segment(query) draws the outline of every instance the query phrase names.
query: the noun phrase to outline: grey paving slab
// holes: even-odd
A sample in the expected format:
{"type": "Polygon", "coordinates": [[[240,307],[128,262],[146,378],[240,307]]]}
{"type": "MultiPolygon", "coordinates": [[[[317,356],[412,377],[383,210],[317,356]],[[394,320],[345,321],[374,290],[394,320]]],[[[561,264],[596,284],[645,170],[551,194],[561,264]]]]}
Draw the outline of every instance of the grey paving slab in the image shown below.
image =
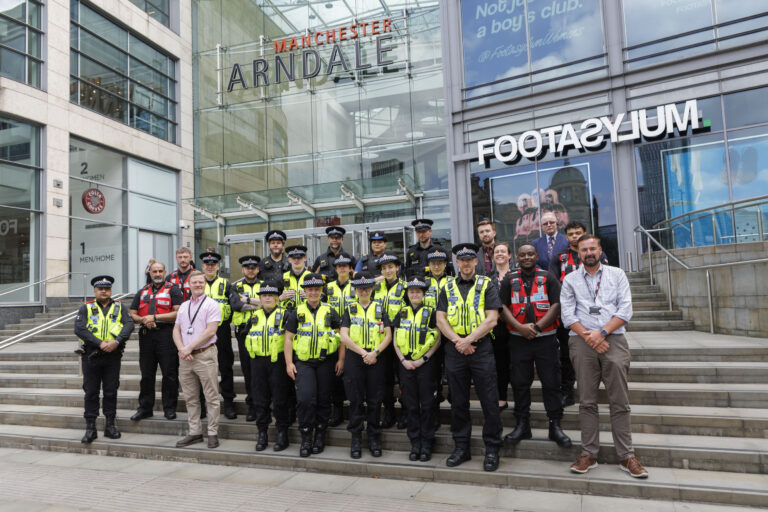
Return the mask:
{"type": "Polygon", "coordinates": [[[314,491],[324,491],[328,492],[341,493],[346,489],[353,485],[357,478],[338,475],[315,473],[294,473],[292,477],[279,484],[280,488],[314,491]]]}

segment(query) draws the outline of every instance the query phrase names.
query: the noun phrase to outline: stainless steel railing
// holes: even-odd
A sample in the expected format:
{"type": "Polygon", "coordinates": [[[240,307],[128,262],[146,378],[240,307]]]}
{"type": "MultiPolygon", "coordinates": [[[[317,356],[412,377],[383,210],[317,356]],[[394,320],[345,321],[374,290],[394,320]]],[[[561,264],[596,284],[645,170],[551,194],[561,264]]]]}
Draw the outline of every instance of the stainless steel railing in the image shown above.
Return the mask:
{"type": "Polygon", "coordinates": [[[66,272],[31,283],[25,285],[8,291],[0,292],[0,296],[5,295],[19,291],[41,284],[42,285],[40,293],[41,295],[41,300],[43,308],[43,312],[46,312],[47,308],[47,301],[46,284],[51,281],[67,276],[82,275],[83,279],[83,288],[84,292],[83,299],[84,303],[87,299],[87,279],[88,273],[84,272],[66,272]]]}

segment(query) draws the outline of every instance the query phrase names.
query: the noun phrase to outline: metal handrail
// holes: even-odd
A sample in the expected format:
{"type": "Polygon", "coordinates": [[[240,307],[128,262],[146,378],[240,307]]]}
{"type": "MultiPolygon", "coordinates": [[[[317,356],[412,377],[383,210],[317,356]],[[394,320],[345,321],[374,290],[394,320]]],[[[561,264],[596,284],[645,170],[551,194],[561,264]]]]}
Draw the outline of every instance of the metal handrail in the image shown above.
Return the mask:
{"type": "MultiPolygon", "coordinates": [[[[661,221],[655,224],[654,227],[655,228],[665,223],[669,223],[687,217],[720,209],[727,209],[734,206],[746,203],[755,203],[768,202],[768,195],[764,195],[755,197],[724,203],[717,206],[699,209],[700,210],[695,210],[667,219],[661,221]]],[[[656,231],[657,229],[651,229],[650,232],[656,231]]],[[[662,231],[670,228],[661,228],[662,231]]]]}
{"type": "MultiPolygon", "coordinates": [[[[639,225],[635,227],[634,232],[644,234],[648,241],[657,247],[665,254],[668,303],[669,310],[672,311],[672,289],[671,282],[670,259],[687,271],[691,271],[704,270],[706,274],[708,307],[709,313],[710,329],[710,333],[714,334],[714,310],[712,296],[711,270],[721,268],[758,263],[768,263],[768,258],[761,258],[716,264],[696,266],[691,266],[682,261],[674,255],[659,242],[654,238],[650,231],[659,231],[657,230],[648,230],[639,225]]],[[[649,245],[648,255],[650,280],[652,285],[654,284],[653,257],[653,252],[649,245]]]]}
{"type": "MultiPolygon", "coordinates": [[[[19,287],[8,291],[0,292],[0,296],[8,294],[41,284],[45,284],[50,281],[66,276],[75,275],[83,275],[83,286],[84,292],[83,301],[85,302],[87,298],[86,291],[87,291],[86,282],[86,276],[89,274],[85,272],[75,272],[71,271],[63,273],[19,287]]],[[[44,286],[41,295],[41,299],[43,306],[43,312],[45,312],[47,307],[47,299],[45,291],[45,287],[44,286]]]]}
{"type": "MultiPolygon", "coordinates": [[[[20,333],[0,342],[0,350],[2,350],[36,335],[58,326],[74,318],[78,311],[76,310],[62,316],[40,325],[34,326],[26,331],[20,333]]],[[[133,294],[129,293],[123,293],[112,297],[113,300],[117,300],[133,294]]]]}

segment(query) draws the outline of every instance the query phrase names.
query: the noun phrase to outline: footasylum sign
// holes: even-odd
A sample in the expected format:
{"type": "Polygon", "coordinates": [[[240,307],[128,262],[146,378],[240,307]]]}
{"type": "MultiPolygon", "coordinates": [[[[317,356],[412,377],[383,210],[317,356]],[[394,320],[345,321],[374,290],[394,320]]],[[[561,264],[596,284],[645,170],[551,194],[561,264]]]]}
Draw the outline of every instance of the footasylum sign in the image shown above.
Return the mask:
{"type": "Polygon", "coordinates": [[[503,163],[512,163],[523,157],[534,160],[543,156],[547,151],[559,154],[569,149],[596,151],[602,148],[605,142],[615,143],[640,140],[644,137],[650,139],[675,135],[675,129],[680,133],[685,133],[689,127],[693,130],[709,127],[710,123],[707,119],[701,122],[696,99],[685,101],[681,112],[675,104],[660,105],[650,114],[653,109],[643,109],[617,114],[613,120],[607,116],[589,118],[578,124],[569,123],[537,130],[526,131],[518,136],[508,135],[477,141],[477,158],[480,163],[488,163],[493,157],[503,163]]]}

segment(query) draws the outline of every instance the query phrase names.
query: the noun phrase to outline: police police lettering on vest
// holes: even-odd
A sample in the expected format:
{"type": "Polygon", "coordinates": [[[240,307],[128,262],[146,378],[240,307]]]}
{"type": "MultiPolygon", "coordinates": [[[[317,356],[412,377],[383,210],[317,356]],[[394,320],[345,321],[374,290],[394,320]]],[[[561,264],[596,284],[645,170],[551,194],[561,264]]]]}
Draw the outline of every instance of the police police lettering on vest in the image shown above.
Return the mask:
{"type": "Polygon", "coordinates": [[[283,273],[290,269],[290,265],[288,259],[283,253],[286,238],[286,234],[282,231],[278,230],[271,230],[266,233],[265,240],[270,254],[260,261],[259,266],[259,277],[263,280],[278,279],[282,278],[283,273]]]}
{"type": "Polygon", "coordinates": [[[366,254],[362,254],[355,267],[355,272],[367,272],[375,277],[377,282],[383,279],[377,265],[377,260],[386,250],[387,244],[384,232],[380,231],[371,231],[368,236],[370,244],[370,251],[366,254]]]}
{"type": "Polygon", "coordinates": [[[348,257],[344,255],[340,255],[334,262],[337,277],[336,280],[331,281],[326,284],[325,293],[325,301],[338,312],[340,316],[343,316],[347,309],[348,305],[356,300],[356,294],[350,278],[352,260],[348,257]]]}
{"type": "Polygon", "coordinates": [[[453,276],[447,276],[445,272],[449,258],[448,254],[441,246],[432,251],[427,256],[429,271],[426,280],[428,286],[425,292],[425,296],[424,301],[426,305],[435,308],[437,304],[437,298],[440,290],[453,276]]]}
{"type": "MultiPolygon", "coordinates": [[[[242,302],[253,307],[244,309],[244,311],[251,311],[259,306],[258,291],[260,283],[259,276],[259,263],[261,259],[258,255],[246,255],[239,258],[238,260],[242,268],[242,272],[244,277],[234,283],[235,288],[242,302]]],[[[234,318],[233,323],[238,326],[239,323],[238,318],[234,318]]],[[[247,321],[246,317],[243,321],[247,321]]]]}
{"type": "Polygon", "coordinates": [[[389,252],[385,252],[378,260],[379,267],[384,279],[378,283],[373,300],[381,304],[388,316],[391,322],[403,306],[405,302],[406,286],[406,282],[398,277],[399,273],[400,261],[399,257],[395,253],[389,252]]]}
{"type": "Polygon", "coordinates": [[[424,304],[425,292],[429,285],[423,280],[417,277],[407,282],[407,291],[410,305],[401,310],[395,336],[396,342],[395,346],[398,357],[402,365],[408,370],[413,370],[425,363],[436,349],[438,338],[433,319],[434,309],[424,304]],[[429,322],[433,323],[431,328],[429,322]]]}
{"type": "MultiPolygon", "coordinates": [[[[307,247],[300,245],[294,245],[286,248],[286,252],[290,265],[289,270],[283,273],[283,277],[284,289],[280,297],[284,307],[288,309],[294,309],[306,299],[306,294],[302,285],[304,281],[311,273],[306,267],[307,247]]],[[[321,279],[324,276],[318,275],[321,279]]]]}

